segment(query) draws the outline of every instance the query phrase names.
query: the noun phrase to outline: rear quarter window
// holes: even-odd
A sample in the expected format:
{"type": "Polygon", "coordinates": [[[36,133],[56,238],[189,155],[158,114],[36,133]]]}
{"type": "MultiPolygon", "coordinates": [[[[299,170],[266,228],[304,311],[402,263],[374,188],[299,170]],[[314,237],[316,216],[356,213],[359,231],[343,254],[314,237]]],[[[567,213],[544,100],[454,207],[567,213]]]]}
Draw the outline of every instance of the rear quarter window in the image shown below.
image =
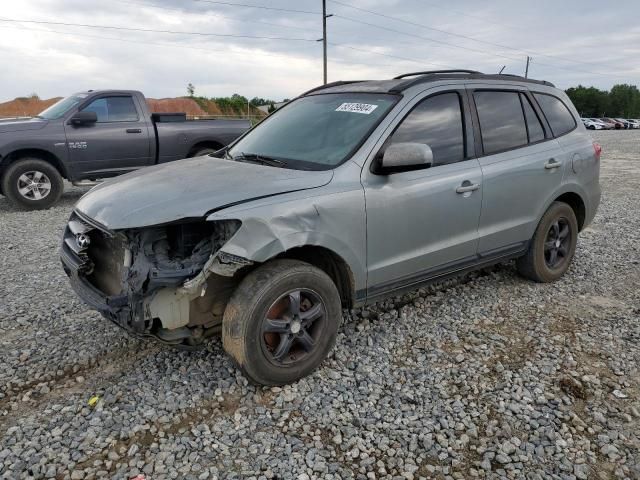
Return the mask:
{"type": "Polygon", "coordinates": [[[557,137],[566,134],[575,128],[577,124],[573,115],[562,101],[558,98],[549,94],[535,93],[533,95],[540,106],[548,122],[554,136],[557,137]]]}

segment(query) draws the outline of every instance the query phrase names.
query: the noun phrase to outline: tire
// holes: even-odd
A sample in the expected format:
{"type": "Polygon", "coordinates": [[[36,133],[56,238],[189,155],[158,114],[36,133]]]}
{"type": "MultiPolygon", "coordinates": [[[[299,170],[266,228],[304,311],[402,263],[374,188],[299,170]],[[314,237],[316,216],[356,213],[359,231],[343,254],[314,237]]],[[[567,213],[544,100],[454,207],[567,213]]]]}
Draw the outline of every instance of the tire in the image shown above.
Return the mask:
{"type": "Polygon", "coordinates": [[[578,226],[574,211],[568,204],[561,202],[554,202],[544,214],[537,227],[526,254],[518,259],[516,263],[518,271],[524,277],[537,282],[546,283],[558,280],[568,269],[575,253],[578,233],[578,226]]]}
{"type": "Polygon", "coordinates": [[[207,147],[203,147],[196,150],[189,156],[190,158],[208,155],[217,151],[217,149],[207,147]]]}
{"type": "Polygon", "coordinates": [[[23,158],[9,165],[5,171],[1,181],[3,194],[15,205],[26,210],[47,209],[58,201],[63,192],[64,186],[62,177],[56,168],[46,161],[36,158],[23,158]]]}
{"type": "Polygon", "coordinates": [[[330,352],[334,345],[342,314],[340,297],[336,286],[327,274],[312,265],[297,260],[279,259],[267,263],[247,275],[239,285],[228,303],[223,317],[222,340],[225,350],[252,383],[262,385],[283,385],[293,382],[313,372],[330,352]],[[297,311],[291,297],[295,298],[298,291],[297,311]]]}

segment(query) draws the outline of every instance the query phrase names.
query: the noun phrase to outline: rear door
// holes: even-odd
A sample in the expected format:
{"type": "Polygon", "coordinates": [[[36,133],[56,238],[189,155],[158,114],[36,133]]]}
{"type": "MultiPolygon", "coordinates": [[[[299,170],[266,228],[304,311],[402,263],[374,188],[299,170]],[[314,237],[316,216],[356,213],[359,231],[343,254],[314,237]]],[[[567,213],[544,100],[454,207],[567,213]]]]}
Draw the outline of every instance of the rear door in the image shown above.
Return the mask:
{"type": "Polygon", "coordinates": [[[526,88],[498,88],[494,85],[469,85],[471,101],[475,109],[475,130],[478,141],[477,149],[482,153],[479,159],[483,174],[483,204],[479,227],[479,237],[478,252],[481,257],[489,257],[507,255],[525,248],[537,225],[540,209],[561,185],[564,167],[569,161],[553,135],[536,101],[526,88]]]}
{"type": "Polygon", "coordinates": [[[384,174],[375,173],[375,166],[364,168],[362,178],[366,198],[367,234],[368,294],[369,298],[403,288],[475,260],[478,239],[477,230],[482,200],[482,175],[478,162],[474,157],[470,116],[465,89],[441,91],[422,98],[417,98],[407,106],[377,145],[374,163],[379,162],[386,146],[398,142],[415,142],[430,145],[434,155],[434,165],[425,169],[384,174]]]}
{"type": "Polygon", "coordinates": [[[81,107],[80,111],[95,111],[99,120],[94,124],[78,126],[65,124],[65,129],[71,166],[75,178],[100,178],[127,172],[153,163],[151,143],[154,133],[149,131],[148,121],[140,115],[141,110],[132,96],[120,94],[101,96],[90,100],[88,104],[81,107]]]}

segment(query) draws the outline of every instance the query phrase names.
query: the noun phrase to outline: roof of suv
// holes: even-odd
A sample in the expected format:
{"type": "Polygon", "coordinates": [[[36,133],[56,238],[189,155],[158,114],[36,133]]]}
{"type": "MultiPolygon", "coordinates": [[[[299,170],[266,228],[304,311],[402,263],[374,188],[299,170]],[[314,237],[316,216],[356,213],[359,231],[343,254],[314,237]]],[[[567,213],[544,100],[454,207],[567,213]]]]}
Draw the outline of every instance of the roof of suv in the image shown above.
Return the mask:
{"type": "Polygon", "coordinates": [[[470,70],[437,70],[404,74],[388,80],[339,81],[320,86],[305,92],[302,96],[310,94],[323,93],[359,92],[366,93],[399,93],[415,85],[446,80],[486,80],[515,81],[555,87],[552,83],[542,80],[537,80],[509,74],[487,74],[470,70]]]}

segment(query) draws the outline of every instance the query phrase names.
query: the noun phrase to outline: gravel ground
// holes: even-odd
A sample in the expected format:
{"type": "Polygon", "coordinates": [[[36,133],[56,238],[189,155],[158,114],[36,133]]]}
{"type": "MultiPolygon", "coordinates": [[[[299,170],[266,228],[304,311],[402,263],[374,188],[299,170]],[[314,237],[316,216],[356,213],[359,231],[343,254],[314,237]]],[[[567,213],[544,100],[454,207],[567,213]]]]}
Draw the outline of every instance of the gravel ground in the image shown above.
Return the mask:
{"type": "Polygon", "coordinates": [[[0,478],[129,478],[142,473],[147,479],[266,478],[372,478],[406,479],[431,478],[640,478],[640,246],[640,132],[595,132],[604,149],[602,164],[603,202],[593,225],[582,233],[573,267],[561,281],[546,286],[519,279],[512,264],[499,266],[346,315],[334,353],[314,375],[286,388],[251,387],[226,357],[217,338],[203,352],[183,352],[130,338],[81,304],[71,290],[58,260],[58,243],[70,209],[83,191],[70,188],[57,208],[39,212],[16,212],[0,197],[0,478]]]}

